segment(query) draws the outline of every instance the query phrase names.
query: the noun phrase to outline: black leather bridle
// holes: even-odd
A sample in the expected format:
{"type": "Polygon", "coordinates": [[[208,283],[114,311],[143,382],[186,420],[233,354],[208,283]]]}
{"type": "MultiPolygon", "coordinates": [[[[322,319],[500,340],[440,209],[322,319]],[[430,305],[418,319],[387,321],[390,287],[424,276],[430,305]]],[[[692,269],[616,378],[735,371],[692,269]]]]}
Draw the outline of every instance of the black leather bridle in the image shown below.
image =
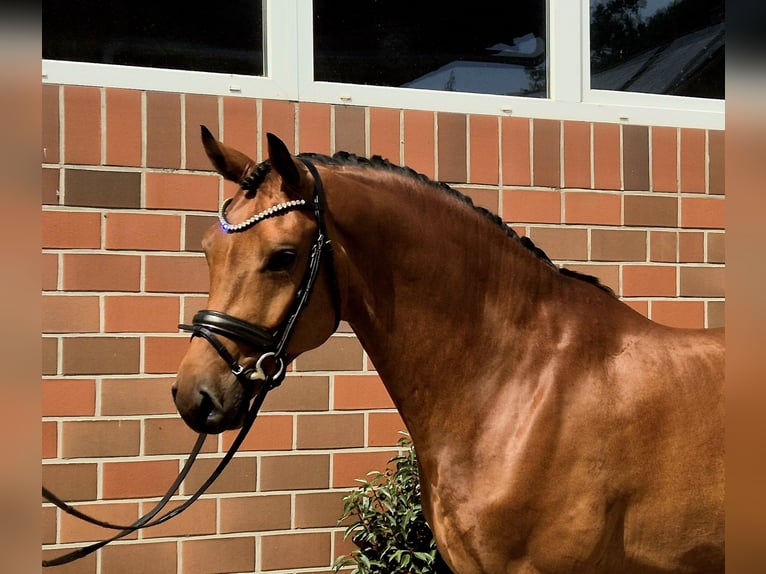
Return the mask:
{"type": "MultiPolygon", "coordinates": [[[[305,273],[286,318],[278,328],[271,330],[250,323],[223,312],[205,309],[195,313],[191,325],[179,324],[180,329],[190,331],[193,337],[202,337],[210,343],[226,363],[239,382],[248,387],[255,380],[267,380],[271,388],[278,386],[285,377],[287,349],[299,316],[307,304],[320,270],[323,256],[325,256],[330,270],[331,290],[335,315],[334,331],[338,326],[340,318],[338,289],[334,271],[332,252],[324,223],[325,198],[322,181],[316,168],[310,160],[299,156],[299,160],[307,167],[314,180],[312,206],[317,228],[305,273]],[[248,345],[262,352],[255,366],[246,368],[232,355],[217,337],[222,336],[248,345]],[[273,368],[267,373],[264,367],[267,361],[273,363],[273,368]]],[[[226,231],[232,233],[239,230],[226,231]]]]}
{"type": "MultiPolygon", "coordinates": [[[[53,559],[41,561],[44,567],[66,564],[90,554],[113,541],[124,537],[140,529],[158,525],[181,513],[200,497],[222,472],[241,444],[256,418],[259,410],[269,391],[280,385],[285,376],[288,345],[300,315],[306,306],[318,276],[324,254],[329,269],[335,317],[334,331],[340,322],[340,303],[331,249],[324,222],[325,197],[322,182],[317,169],[311,161],[299,156],[299,160],[306,166],[314,179],[314,188],[312,206],[317,228],[305,273],[286,318],[277,329],[271,331],[219,311],[202,310],[195,314],[191,325],[180,324],[178,328],[191,332],[193,337],[203,337],[212,345],[241,384],[253,394],[253,401],[247,413],[241,429],[227,452],[206,481],[184,502],[172,510],[156,518],[182,483],[202,447],[207,435],[200,433],[187,461],[176,479],[163,497],[151,511],[130,525],[118,525],[99,520],[82,513],[61,500],[46,488],[42,488],[43,497],[71,515],[102,527],[121,531],[113,537],[78,549],[53,559]],[[217,336],[222,336],[251,346],[262,353],[254,367],[245,368],[228,350],[217,336]],[[272,368],[264,368],[267,359],[273,363],[272,368]]],[[[245,230],[223,228],[228,233],[245,230]]]]}

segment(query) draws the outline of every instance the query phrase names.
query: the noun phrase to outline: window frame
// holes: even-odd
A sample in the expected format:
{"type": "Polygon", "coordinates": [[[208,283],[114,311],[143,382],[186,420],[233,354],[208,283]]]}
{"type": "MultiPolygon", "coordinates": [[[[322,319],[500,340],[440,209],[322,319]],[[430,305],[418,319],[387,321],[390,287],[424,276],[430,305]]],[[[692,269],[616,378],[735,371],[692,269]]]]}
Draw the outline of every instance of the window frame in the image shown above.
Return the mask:
{"type": "Polygon", "coordinates": [[[312,0],[264,0],[264,77],[51,60],[42,60],[43,83],[83,85],[228,96],[237,96],[332,104],[565,120],[720,129],[725,128],[725,100],[590,89],[590,0],[547,0],[548,16],[548,98],[534,98],[322,82],[313,80],[313,27],[312,0]]]}

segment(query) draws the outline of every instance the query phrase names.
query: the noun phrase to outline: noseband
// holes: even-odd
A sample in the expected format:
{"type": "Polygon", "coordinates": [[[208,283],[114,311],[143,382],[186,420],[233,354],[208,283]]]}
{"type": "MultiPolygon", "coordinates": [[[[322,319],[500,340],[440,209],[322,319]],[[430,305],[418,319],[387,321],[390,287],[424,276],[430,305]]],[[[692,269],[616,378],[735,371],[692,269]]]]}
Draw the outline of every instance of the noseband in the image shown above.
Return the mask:
{"type": "MultiPolygon", "coordinates": [[[[323,215],[325,203],[322,181],[314,164],[306,158],[298,157],[313,176],[314,186],[312,207],[317,226],[317,230],[312,247],[307,268],[287,316],[280,326],[272,330],[258,326],[223,312],[211,310],[201,310],[194,315],[191,325],[180,324],[178,328],[192,332],[192,337],[201,337],[207,340],[226,363],[239,382],[247,388],[251,387],[254,381],[265,381],[269,388],[277,387],[285,377],[287,348],[299,316],[307,304],[318,275],[323,255],[325,255],[329,268],[333,270],[332,252],[325,228],[323,215]],[[217,336],[222,336],[249,345],[262,353],[254,367],[244,367],[228,350],[217,336]],[[264,367],[268,362],[273,365],[267,373],[264,367]]],[[[230,224],[226,218],[225,212],[230,200],[222,205],[219,215],[221,227],[227,234],[244,231],[269,217],[282,214],[290,210],[307,208],[305,200],[295,200],[279,204],[262,212],[239,224],[230,224]]],[[[335,275],[331,270],[331,286],[335,316],[334,331],[339,323],[339,298],[335,275]]]]}

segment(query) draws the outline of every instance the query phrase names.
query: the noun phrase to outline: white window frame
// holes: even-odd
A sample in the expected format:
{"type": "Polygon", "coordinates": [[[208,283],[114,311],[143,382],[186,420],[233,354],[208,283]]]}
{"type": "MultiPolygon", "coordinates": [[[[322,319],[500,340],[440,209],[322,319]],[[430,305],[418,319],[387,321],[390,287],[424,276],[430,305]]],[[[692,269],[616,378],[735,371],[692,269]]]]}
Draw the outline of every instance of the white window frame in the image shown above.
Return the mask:
{"type": "Polygon", "coordinates": [[[720,129],[725,128],[725,104],[723,100],[599,90],[590,88],[590,0],[548,0],[548,98],[533,98],[322,82],[314,81],[312,0],[264,0],[265,52],[264,73],[263,77],[73,62],[43,60],[43,81],[47,83],[84,85],[217,95],[229,95],[333,104],[478,114],[501,115],[566,120],[720,129]]]}

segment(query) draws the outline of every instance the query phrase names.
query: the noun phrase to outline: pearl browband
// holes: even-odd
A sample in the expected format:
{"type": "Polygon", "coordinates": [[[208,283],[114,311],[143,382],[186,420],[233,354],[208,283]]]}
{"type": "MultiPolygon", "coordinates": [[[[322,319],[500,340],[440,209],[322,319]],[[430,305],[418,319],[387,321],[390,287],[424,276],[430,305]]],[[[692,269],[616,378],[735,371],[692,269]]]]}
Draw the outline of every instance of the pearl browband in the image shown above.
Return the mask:
{"type": "Polygon", "coordinates": [[[232,224],[227,221],[225,213],[233,198],[228,198],[222,203],[218,216],[222,229],[228,233],[243,231],[263,220],[267,218],[286,211],[306,207],[307,205],[306,201],[302,199],[287,201],[268,208],[254,215],[248,219],[238,224],[232,224]]]}

